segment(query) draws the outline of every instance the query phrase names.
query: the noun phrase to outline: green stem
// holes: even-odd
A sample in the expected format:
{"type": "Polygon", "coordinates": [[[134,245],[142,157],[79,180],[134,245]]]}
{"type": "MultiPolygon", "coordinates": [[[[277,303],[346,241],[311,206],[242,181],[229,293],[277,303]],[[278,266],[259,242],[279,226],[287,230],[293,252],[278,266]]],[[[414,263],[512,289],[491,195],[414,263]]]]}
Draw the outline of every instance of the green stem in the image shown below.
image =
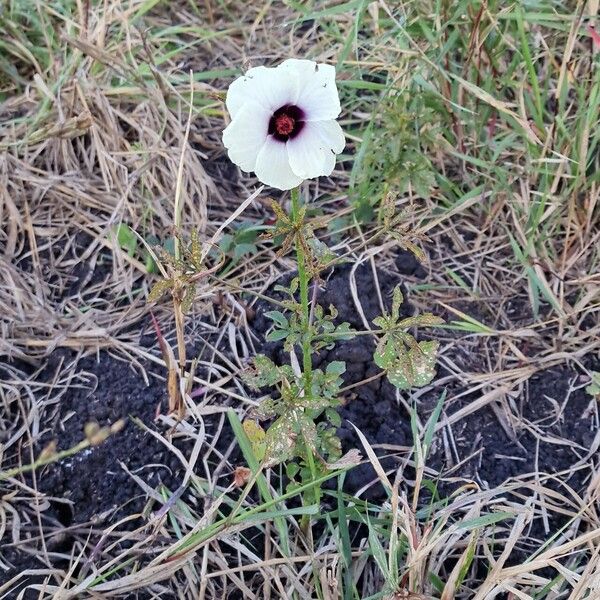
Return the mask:
{"type": "MultiPolygon", "coordinates": [[[[297,258],[300,296],[300,300],[302,313],[302,329],[304,334],[302,337],[302,344],[304,387],[305,395],[310,396],[312,392],[312,380],[311,339],[309,317],[310,313],[309,300],[309,278],[306,267],[306,258],[302,244],[296,238],[296,252],[297,258]]],[[[294,220],[297,220],[299,216],[299,188],[294,188],[291,192],[291,209],[294,220]]]]}
{"type": "MultiPolygon", "coordinates": [[[[301,324],[303,333],[301,342],[303,363],[304,395],[309,398],[312,394],[312,347],[309,300],[309,286],[310,278],[307,271],[306,256],[300,238],[303,232],[299,231],[295,240],[297,260],[301,311],[301,324]]],[[[292,219],[297,222],[300,216],[299,198],[300,194],[299,187],[291,190],[291,207],[292,219]]],[[[317,484],[304,493],[304,504],[319,503],[321,494],[320,485],[317,484]]],[[[311,473],[311,478],[314,482],[318,476],[312,448],[309,444],[305,444],[307,462],[311,473]]],[[[301,522],[301,528],[305,533],[309,533],[310,521],[310,515],[303,515],[301,522]]]]}

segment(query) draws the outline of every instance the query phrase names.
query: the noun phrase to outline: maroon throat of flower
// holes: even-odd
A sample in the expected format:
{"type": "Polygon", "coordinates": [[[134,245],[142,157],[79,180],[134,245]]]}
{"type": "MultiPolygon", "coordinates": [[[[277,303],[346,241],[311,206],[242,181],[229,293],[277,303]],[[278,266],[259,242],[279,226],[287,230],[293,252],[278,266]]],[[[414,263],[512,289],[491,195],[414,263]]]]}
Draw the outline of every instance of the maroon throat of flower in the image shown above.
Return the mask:
{"type": "Polygon", "coordinates": [[[268,132],[275,139],[282,142],[285,142],[297,136],[304,126],[304,112],[298,107],[294,105],[284,105],[274,112],[269,122],[268,132]]]}

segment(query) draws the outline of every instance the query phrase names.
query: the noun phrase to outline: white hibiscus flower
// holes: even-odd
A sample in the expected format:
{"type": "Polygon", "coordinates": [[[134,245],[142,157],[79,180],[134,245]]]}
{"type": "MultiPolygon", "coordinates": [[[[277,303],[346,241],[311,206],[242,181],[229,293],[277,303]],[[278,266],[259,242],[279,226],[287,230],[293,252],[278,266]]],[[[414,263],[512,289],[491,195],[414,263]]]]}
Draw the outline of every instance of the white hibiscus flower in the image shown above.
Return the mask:
{"type": "Polygon", "coordinates": [[[244,171],[254,171],[261,182],[282,190],[294,188],[306,179],[330,175],[335,166],[336,156],[345,146],[344,134],[336,119],[341,111],[333,66],[308,60],[288,59],[275,68],[255,67],[234,81],[227,90],[226,105],[232,120],[223,133],[223,141],[230,159],[244,171]]]}

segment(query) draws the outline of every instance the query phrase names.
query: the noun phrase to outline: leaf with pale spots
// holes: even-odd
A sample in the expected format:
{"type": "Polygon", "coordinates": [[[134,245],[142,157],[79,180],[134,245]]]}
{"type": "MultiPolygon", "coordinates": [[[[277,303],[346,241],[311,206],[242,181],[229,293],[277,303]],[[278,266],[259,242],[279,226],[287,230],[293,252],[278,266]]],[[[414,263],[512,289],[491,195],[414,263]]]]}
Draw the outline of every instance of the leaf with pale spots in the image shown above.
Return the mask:
{"type": "Polygon", "coordinates": [[[439,343],[435,341],[420,341],[408,349],[401,340],[383,339],[378,346],[374,356],[375,363],[386,371],[388,379],[394,386],[400,389],[409,389],[413,387],[421,387],[429,384],[435,375],[435,365],[439,343]]]}
{"type": "Polygon", "coordinates": [[[292,409],[284,414],[272,424],[266,433],[265,440],[266,448],[265,457],[267,466],[271,466],[287,460],[299,453],[300,443],[312,452],[316,450],[317,430],[314,420],[301,409],[292,409]]]}
{"type": "Polygon", "coordinates": [[[242,377],[246,384],[253,388],[258,389],[267,386],[273,386],[279,383],[284,379],[293,377],[293,372],[290,366],[286,365],[279,367],[267,357],[263,355],[257,355],[253,361],[253,369],[245,372],[242,377]]]}
{"type": "Polygon", "coordinates": [[[336,260],[337,256],[326,244],[314,237],[312,237],[307,240],[307,244],[311,251],[311,258],[320,266],[326,266],[336,260]]]}
{"type": "Polygon", "coordinates": [[[183,298],[181,304],[181,309],[184,314],[186,314],[190,311],[196,296],[196,288],[194,284],[190,284],[185,290],[183,298]]]}
{"type": "MultiPolygon", "coordinates": [[[[397,359],[397,352],[391,339],[387,337],[383,337],[378,344],[374,356],[374,361],[376,365],[382,369],[387,370],[397,359]]],[[[401,346],[399,350],[403,350],[401,346]]]]}
{"type": "Polygon", "coordinates": [[[262,400],[251,412],[252,416],[260,420],[264,420],[271,419],[278,415],[281,411],[281,401],[268,397],[262,400]]]}
{"type": "Polygon", "coordinates": [[[196,271],[200,271],[202,268],[202,258],[203,254],[202,249],[202,244],[201,244],[198,232],[192,229],[190,242],[189,247],[189,255],[190,263],[195,267],[196,271]]]}
{"type": "Polygon", "coordinates": [[[396,240],[402,248],[411,252],[412,252],[419,262],[424,263],[426,262],[426,256],[423,250],[417,246],[412,242],[400,234],[396,232],[391,232],[390,234],[392,238],[396,240]]]}
{"type": "Polygon", "coordinates": [[[383,316],[381,316],[373,319],[373,321],[374,325],[375,325],[381,329],[386,329],[388,324],[388,318],[383,316]]]}
{"type": "MultiPolygon", "coordinates": [[[[334,463],[339,460],[342,454],[341,440],[339,438],[336,431],[335,425],[332,421],[333,426],[329,426],[325,423],[321,422],[319,425],[320,432],[319,437],[320,444],[325,454],[328,458],[330,462],[334,463]]],[[[328,463],[327,469],[342,468],[341,466],[337,466],[328,463]]]]}
{"type": "Polygon", "coordinates": [[[391,317],[395,320],[399,319],[400,309],[402,304],[404,300],[404,297],[401,290],[401,286],[396,286],[393,292],[393,297],[391,317]]]}
{"type": "Polygon", "coordinates": [[[398,327],[405,329],[421,326],[424,327],[434,327],[443,324],[444,320],[440,317],[436,316],[431,313],[424,313],[424,314],[412,316],[402,320],[398,323],[398,327]]]}
{"type": "Polygon", "coordinates": [[[173,288],[174,284],[173,279],[162,279],[154,284],[148,296],[148,302],[153,302],[159,300],[163,296],[165,292],[173,288]]]}
{"type": "Polygon", "coordinates": [[[289,413],[284,415],[275,421],[268,430],[265,437],[265,456],[267,466],[272,466],[289,459],[293,456],[296,444],[297,434],[294,428],[293,419],[289,413]]]}
{"type": "Polygon", "coordinates": [[[392,221],[396,213],[395,200],[395,195],[391,193],[387,193],[384,198],[382,205],[383,210],[384,226],[386,229],[390,229],[393,225],[392,221]]]}
{"type": "Polygon", "coordinates": [[[243,428],[250,443],[253,451],[258,461],[262,461],[265,456],[266,446],[266,434],[262,427],[252,420],[245,420],[243,423],[243,428]]]}
{"type": "Polygon", "coordinates": [[[414,386],[420,387],[428,384],[435,375],[435,364],[439,343],[434,341],[423,341],[419,342],[408,332],[409,328],[420,326],[433,327],[443,323],[443,319],[430,313],[408,317],[400,320],[400,312],[404,299],[400,286],[394,288],[391,313],[373,319],[373,323],[383,330],[384,335],[379,341],[374,356],[375,363],[386,372],[389,380],[392,384],[400,389],[408,389],[414,386]]]}
{"type": "Polygon", "coordinates": [[[305,413],[297,413],[296,427],[300,436],[302,436],[304,442],[308,450],[315,453],[317,437],[317,429],[313,420],[305,413]]]}

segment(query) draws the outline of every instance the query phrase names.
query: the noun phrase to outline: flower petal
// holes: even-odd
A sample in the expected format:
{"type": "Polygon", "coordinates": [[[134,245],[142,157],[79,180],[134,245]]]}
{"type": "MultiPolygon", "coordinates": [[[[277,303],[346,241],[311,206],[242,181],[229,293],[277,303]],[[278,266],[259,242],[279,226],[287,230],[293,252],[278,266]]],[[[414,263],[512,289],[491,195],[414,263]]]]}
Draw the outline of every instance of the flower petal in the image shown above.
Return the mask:
{"type": "Polygon", "coordinates": [[[315,122],[314,125],[318,125],[320,134],[325,144],[337,154],[342,152],[346,144],[345,137],[342,129],[338,122],[334,120],[315,122]]]}
{"type": "Polygon", "coordinates": [[[333,170],[335,163],[335,155],[329,144],[324,141],[321,131],[322,122],[307,122],[298,136],[286,143],[291,168],[296,175],[305,179],[318,177],[324,175],[330,175],[333,170]]]}
{"type": "Polygon", "coordinates": [[[335,81],[335,68],[331,65],[322,63],[318,64],[311,60],[289,59],[282,63],[278,68],[289,73],[295,73],[298,79],[299,89],[297,104],[305,113],[307,121],[316,121],[334,119],[339,116],[341,109],[338,92],[335,81]]]}
{"type": "Polygon", "coordinates": [[[261,105],[271,112],[287,104],[296,104],[298,97],[298,78],[296,74],[282,69],[259,66],[248,70],[246,74],[238,78],[229,86],[226,99],[226,106],[233,120],[241,108],[247,101],[253,101],[261,105]]]}
{"type": "Polygon", "coordinates": [[[256,163],[255,171],[258,178],[261,182],[281,190],[288,190],[299,185],[305,179],[297,175],[291,169],[286,148],[286,144],[275,140],[269,135],[258,155],[256,163]]]}
{"type": "Polygon", "coordinates": [[[229,158],[245,172],[254,171],[258,154],[265,142],[268,135],[268,126],[271,113],[255,102],[246,102],[236,113],[235,117],[223,132],[223,142],[228,151],[229,158]]]}

